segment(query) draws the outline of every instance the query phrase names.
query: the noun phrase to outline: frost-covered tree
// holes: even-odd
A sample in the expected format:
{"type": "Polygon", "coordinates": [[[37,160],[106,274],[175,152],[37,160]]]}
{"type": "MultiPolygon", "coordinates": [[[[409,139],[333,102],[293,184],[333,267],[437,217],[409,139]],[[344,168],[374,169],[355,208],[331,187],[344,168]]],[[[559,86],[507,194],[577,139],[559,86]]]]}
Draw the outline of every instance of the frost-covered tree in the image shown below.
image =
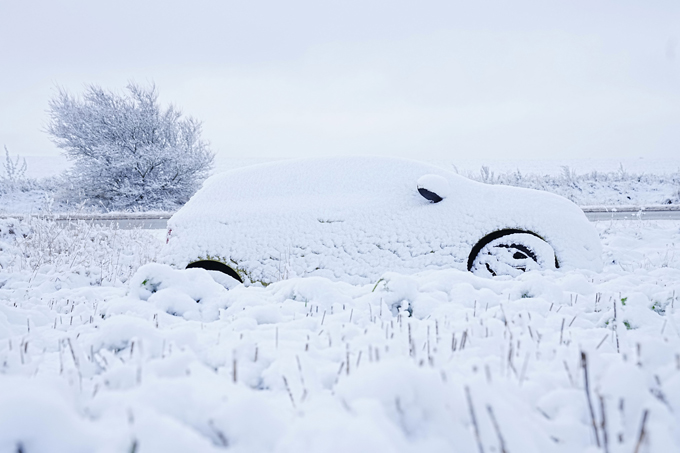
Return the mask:
{"type": "Polygon", "coordinates": [[[116,210],[171,209],[184,203],[198,188],[212,167],[214,156],[206,142],[201,139],[201,123],[190,117],[183,117],[181,112],[173,106],[160,108],[156,86],[144,87],[131,82],[123,95],[92,85],[88,87],[81,99],[61,89],[49,103],[50,121],[46,130],[52,140],[74,164],[69,176],[72,185],[85,200],[116,210]]]}

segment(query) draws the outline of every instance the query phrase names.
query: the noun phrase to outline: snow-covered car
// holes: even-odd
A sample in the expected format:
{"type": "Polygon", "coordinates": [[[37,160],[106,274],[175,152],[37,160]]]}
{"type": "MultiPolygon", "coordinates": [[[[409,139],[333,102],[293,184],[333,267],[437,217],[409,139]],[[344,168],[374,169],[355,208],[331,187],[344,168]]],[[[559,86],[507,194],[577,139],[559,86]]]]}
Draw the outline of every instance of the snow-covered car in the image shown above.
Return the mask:
{"type": "Polygon", "coordinates": [[[516,275],[528,270],[583,268],[597,271],[601,269],[601,247],[597,232],[575,204],[557,195],[528,189],[477,183],[438,166],[405,159],[377,157],[342,157],[280,161],[232,170],[209,178],[189,202],[169,219],[167,242],[161,260],[176,267],[199,267],[225,273],[242,282],[265,284],[295,276],[318,276],[355,283],[375,282],[386,271],[412,273],[425,270],[455,268],[489,276],[516,275]]]}

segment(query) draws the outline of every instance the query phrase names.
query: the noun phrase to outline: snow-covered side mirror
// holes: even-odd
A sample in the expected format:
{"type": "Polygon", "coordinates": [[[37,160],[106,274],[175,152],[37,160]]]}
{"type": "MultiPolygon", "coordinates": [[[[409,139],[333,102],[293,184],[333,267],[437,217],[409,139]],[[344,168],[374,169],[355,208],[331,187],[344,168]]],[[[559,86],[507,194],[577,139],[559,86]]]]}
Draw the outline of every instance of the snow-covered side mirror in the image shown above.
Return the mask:
{"type": "Polygon", "coordinates": [[[428,174],[420,177],[417,182],[417,189],[421,196],[434,203],[438,203],[448,196],[450,188],[447,179],[438,175],[428,174]]]}

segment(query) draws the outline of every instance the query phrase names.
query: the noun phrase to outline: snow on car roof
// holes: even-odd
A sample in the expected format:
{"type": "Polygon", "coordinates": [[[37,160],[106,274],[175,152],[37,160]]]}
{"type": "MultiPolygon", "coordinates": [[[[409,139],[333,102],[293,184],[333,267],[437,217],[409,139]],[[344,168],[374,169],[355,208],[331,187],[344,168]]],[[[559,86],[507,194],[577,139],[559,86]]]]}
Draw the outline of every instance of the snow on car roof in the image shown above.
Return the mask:
{"type": "Polygon", "coordinates": [[[557,195],[520,188],[487,185],[469,180],[443,168],[412,160],[381,157],[339,157],[281,161],[232,170],[209,178],[189,202],[167,222],[172,234],[164,254],[165,261],[180,267],[198,259],[217,259],[234,267],[248,281],[270,282],[293,276],[314,275],[360,283],[376,280],[386,270],[410,273],[425,269],[455,268],[464,269],[472,247],[488,234],[505,229],[531,231],[544,239],[553,247],[561,267],[601,268],[601,249],[596,232],[576,205],[557,195]],[[431,203],[418,193],[418,183],[430,180],[426,175],[436,175],[448,182],[447,195],[440,203],[431,203]]]}

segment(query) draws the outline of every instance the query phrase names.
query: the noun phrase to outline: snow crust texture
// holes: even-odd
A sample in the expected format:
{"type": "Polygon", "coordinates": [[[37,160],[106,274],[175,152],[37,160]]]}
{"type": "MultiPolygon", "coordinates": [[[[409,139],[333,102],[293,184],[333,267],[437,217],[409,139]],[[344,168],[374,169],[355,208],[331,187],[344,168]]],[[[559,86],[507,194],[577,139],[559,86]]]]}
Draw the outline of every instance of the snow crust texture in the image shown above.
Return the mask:
{"type": "MultiPolygon", "coordinates": [[[[483,278],[455,269],[426,271],[410,275],[388,272],[369,284],[354,285],[319,277],[295,278],[265,286],[223,286],[202,269],[178,270],[162,264],[145,264],[129,279],[100,280],[96,272],[89,276],[53,264],[0,270],[0,452],[299,452],[492,452],[598,452],[632,452],[667,452],[680,450],[680,223],[616,221],[596,224],[604,247],[605,270],[530,271],[513,278],[483,278]]],[[[139,256],[149,252],[132,242],[119,247],[139,256]]],[[[19,239],[4,238],[2,260],[19,239]]]]}
{"type": "Polygon", "coordinates": [[[180,268],[200,259],[214,259],[233,267],[245,281],[269,283],[296,276],[317,276],[358,284],[374,283],[385,270],[407,273],[428,269],[466,269],[472,248],[487,235],[502,230],[512,229],[529,231],[543,238],[553,249],[561,268],[601,269],[601,248],[596,231],[577,206],[562,197],[533,190],[480,184],[438,167],[406,159],[361,157],[353,158],[306,159],[271,163],[225,172],[206,181],[202,189],[167,222],[171,233],[161,260],[180,268]],[[442,192],[446,199],[433,204],[421,196],[417,189],[422,183],[442,192]]]}

